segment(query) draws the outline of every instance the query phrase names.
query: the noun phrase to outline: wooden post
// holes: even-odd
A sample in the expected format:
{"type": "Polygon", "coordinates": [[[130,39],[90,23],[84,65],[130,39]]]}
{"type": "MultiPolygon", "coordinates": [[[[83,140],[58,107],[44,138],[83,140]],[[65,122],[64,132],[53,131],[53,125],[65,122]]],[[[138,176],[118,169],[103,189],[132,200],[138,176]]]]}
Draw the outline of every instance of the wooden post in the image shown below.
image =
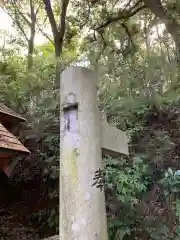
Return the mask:
{"type": "Polygon", "coordinates": [[[61,100],[60,119],[61,126],[60,133],[61,133],[60,140],[60,240],[108,240],[104,192],[92,185],[95,172],[99,169],[103,169],[102,160],[102,149],[107,151],[107,153],[128,153],[127,140],[125,133],[111,126],[109,126],[107,122],[101,123],[97,100],[96,81],[96,77],[93,72],[85,68],[79,67],[70,67],[61,74],[60,87],[61,91],[60,96],[61,100]]]}

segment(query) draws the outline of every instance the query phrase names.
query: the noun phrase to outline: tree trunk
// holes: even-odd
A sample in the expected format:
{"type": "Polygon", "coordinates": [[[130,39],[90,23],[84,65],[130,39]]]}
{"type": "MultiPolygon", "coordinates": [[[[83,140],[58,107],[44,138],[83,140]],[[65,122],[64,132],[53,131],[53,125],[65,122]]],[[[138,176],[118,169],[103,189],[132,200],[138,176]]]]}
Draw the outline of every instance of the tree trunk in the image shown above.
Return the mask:
{"type": "Polygon", "coordinates": [[[30,70],[32,68],[33,64],[33,58],[32,54],[33,56],[34,46],[35,30],[36,19],[36,15],[35,13],[33,0],[30,0],[30,14],[31,18],[30,29],[30,37],[28,41],[28,70],[30,70]]]}
{"type": "Polygon", "coordinates": [[[51,0],[43,0],[45,8],[51,27],[53,35],[54,40],[55,54],[57,60],[56,67],[56,75],[55,84],[56,88],[59,88],[60,84],[60,66],[59,59],[61,55],[63,46],[63,42],[65,33],[66,24],[65,24],[67,9],[69,2],[69,0],[62,0],[62,4],[61,2],[62,8],[60,16],[60,25],[58,26],[56,22],[51,4],[51,0]]]}
{"type": "Polygon", "coordinates": [[[55,48],[56,64],[56,70],[55,83],[55,87],[58,88],[60,87],[60,67],[61,69],[60,62],[60,58],[62,51],[62,45],[59,45],[58,35],[57,38],[54,42],[55,44],[54,43],[55,48]]]}
{"type": "MultiPolygon", "coordinates": [[[[34,36],[31,36],[29,41],[28,42],[28,70],[30,70],[32,68],[33,64],[33,57],[34,43],[34,36]]],[[[35,32],[34,33],[35,35],[35,32]]]]}

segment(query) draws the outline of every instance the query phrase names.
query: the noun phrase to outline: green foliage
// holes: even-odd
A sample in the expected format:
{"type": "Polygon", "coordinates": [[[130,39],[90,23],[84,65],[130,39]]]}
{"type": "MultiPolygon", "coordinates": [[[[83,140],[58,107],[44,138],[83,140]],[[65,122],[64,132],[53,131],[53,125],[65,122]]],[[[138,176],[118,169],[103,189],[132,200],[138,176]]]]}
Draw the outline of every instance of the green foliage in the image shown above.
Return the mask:
{"type": "Polygon", "coordinates": [[[122,158],[118,159],[113,159],[109,157],[104,159],[103,159],[105,166],[105,182],[107,190],[105,191],[111,191],[111,196],[114,199],[108,203],[111,205],[115,204],[116,212],[113,218],[111,217],[108,224],[109,230],[109,239],[123,239],[124,236],[128,234],[130,235],[133,229],[133,225],[135,226],[136,219],[132,218],[135,214],[135,209],[139,202],[139,198],[147,189],[149,183],[147,174],[148,172],[148,166],[143,163],[143,156],[135,156],[132,160],[132,165],[126,162],[126,160],[122,158]],[[122,219],[122,215],[124,216],[122,219]]]}
{"type": "Polygon", "coordinates": [[[160,181],[163,186],[165,191],[164,194],[167,195],[174,193],[180,193],[180,176],[179,171],[173,172],[174,171],[170,168],[165,172],[164,177],[161,181],[160,181]]]}
{"type": "MultiPolygon", "coordinates": [[[[135,14],[130,15],[136,9],[142,6],[142,2],[132,1],[101,1],[72,1],[66,16],[66,30],[64,38],[63,51],[58,60],[54,53],[54,44],[49,40],[38,46],[34,45],[33,54],[33,65],[31,71],[27,71],[27,60],[24,52],[27,52],[28,42],[23,33],[27,35],[30,26],[24,17],[29,20],[29,2],[14,1],[10,2],[2,2],[3,7],[17,21],[13,21],[13,29],[19,30],[13,32],[13,36],[5,31],[1,31],[0,78],[0,100],[27,118],[27,123],[23,132],[24,136],[23,140],[26,144],[26,136],[30,139],[30,144],[32,155],[29,161],[29,172],[27,167],[16,174],[24,181],[34,177],[31,167],[41,168],[41,175],[49,179],[57,179],[59,175],[59,90],[55,90],[55,80],[57,63],[61,70],[69,64],[88,66],[99,74],[98,90],[99,108],[107,112],[108,122],[127,132],[129,139],[130,156],[113,159],[108,157],[104,159],[105,171],[105,185],[108,220],[109,239],[123,240],[132,239],[155,240],[180,239],[180,208],[179,177],[180,115],[179,101],[180,89],[176,55],[178,56],[180,47],[178,45],[179,34],[177,30],[171,31],[158,24],[160,17],[147,9],[143,9],[135,14]],[[104,23],[108,24],[104,27],[100,28],[104,23]],[[176,39],[176,45],[172,41],[176,39]]],[[[44,224],[56,232],[58,227],[58,213],[59,207],[57,203],[52,209],[48,207],[33,214],[29,221],[40,225],[44,224]]],[[[37,0],[34,4],[35,10],[39,9],[37,16],[36,32],[44,32],[51,27],[46,19],[44,5],[37,0]]],[[[162,1],[168,16],[168,21],[171,16],[179,23],[179,1],[172,0],[170,1],[162,1]]],[[[58,198],[59,190],[58,184],[54,187],[47,181],[47,195],[54,199],[58,198]]],[[[54,1],[52,5],[55,19],[59,22],[60,2],[54,1]]]]}
{"type": "Polygon", "coordinates": [[[122,161],[123,162],[122,158],[118,160],[121,161],[121,164],[118,164],[117,160],[112,159],[108,158],[109,159],[104,159],[105,165],[105,180],[107,184],[107,187],[111,189],[116,189],[117,195],[118,200],[123,203],[127,203],[131,205],[132,206],[138,202],[138,200],[136,197],[137,194],[145,191],[146,189],[146,183],[143,178],[143,176],[147,171],[147,166],[143,164],[142,160],[138,157],[134,157],[132,166],[129,166],[123,167],[122,161]]]}
{"type": "Polygon", "coordinates": [[[55,229],[56,233],[58,233],[59,229],[59,216],[57,207],[55,208],[49,210],[51,211],[43,210],[33,213],[29,219],[29,221],[33,221],[33,222],[38,224],[39,226],[43,225],[42,226],[46,224],[49,227],[53,229],[55,229]]]}

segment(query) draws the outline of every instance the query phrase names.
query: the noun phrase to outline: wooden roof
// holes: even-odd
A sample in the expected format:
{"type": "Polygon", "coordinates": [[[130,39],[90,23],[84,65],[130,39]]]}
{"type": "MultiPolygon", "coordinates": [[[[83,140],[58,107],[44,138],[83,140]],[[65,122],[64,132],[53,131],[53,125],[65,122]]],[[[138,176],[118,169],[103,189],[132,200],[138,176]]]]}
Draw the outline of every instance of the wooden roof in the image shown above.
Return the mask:
{"type": "Polygon", "coordinates": [[[2,103],[0,103],[0,113],[3,114],[10,116],[19,120],[20,121],[26,121],[26,119],[21,116],[20,115],[16,113],[12,110],[6,106],[2,103]]]}
{"type": "Polygon", "coordinates": [[[30,152],[16,137],[11,133],[0,123],[0,147],[1,151],[3,149],[7,151],[7,150],[16,151],[14,152],[30,153],[30,152]]]}

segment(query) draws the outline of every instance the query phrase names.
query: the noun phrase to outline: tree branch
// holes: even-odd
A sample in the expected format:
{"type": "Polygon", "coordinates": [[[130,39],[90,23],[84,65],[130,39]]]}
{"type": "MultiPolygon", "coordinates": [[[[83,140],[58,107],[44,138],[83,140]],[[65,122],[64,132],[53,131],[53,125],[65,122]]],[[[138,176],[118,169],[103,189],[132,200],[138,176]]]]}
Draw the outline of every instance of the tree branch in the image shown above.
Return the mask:
{"type": "Polygon", "coordinates": [[[33,3],[32,0],[30,0],[30,11],[31,21],[31,25],[35,25],[36,20],[36,16],[33,3]]]}
{"type": "Polygon", "coordinates": [[[33,0],[29,0],[30,8],[30,13],[28,17],[30,18],[30,22],[21,11],[16,4],[15,0],[13,4],[13,5],[15,12],[16,15],[14,16],[18,16],[18,14],[25,20],[28,25],[28,26],[30,30],[30,35],[28,40],[28,54],[27,58],[28,62],[27,66],[29,71],[32,68],[33,64],[33,55],[32,57],[34,50],[34,42],[36,26],[36,16],[34,7],[34,3],[33,0]]]}
{"type": "Polygon", "coordinates": [[[50,22],[51,28],[53,33],[54,43],[56,55],[58,58],[61,54],[62,50],[63,42],[65,31],[65,24],[67,9],[69,2],[69,0],[62,0],[62,9],[60,17],[60,23],[59,27],[57,26],[54,15],[51,4],[51,0],[43,0],[45,7],[46,12],[49,20],[50,22]]]}
{"type": "MultiPolygon", "coordinates": [[[[117,15],[115,16],[109,17],[109,19],[104,23],[95,29],[95,30],[99,30],[103,28],[105,28],[111,24],[112,23],[116,22],[120,20],[124,20],[133,16],[142,10],[148,7],[145,6],[147,5],[143,5],[138,8],[134,10],[133,11],[134,7],[134,6],[130,9],[127,11],[119,11],[117,15]]],[[[136,3],[135,6],[137,5],[136,3]]]]}
{"type": "Polygon", "coordinates": [[[49,37],[47,33],[45,33],[37,21],[36,24],[38,28],[38,30],[51,42],[54,46],[54,41],[49,37]]]}
{"type": "Polygon", "coordinates": [[[89,21],[91,14],[91,7],[88,1],[87,5],[88,3],[88,14],[87,12],[88,17],[87,18],[85,22],[84,20],[84,23],[80,25],[80,29],[84,28],[84,26],[86,26],[89,21]]]}
{"type": "Polygon", "coordinates": [[[128,28],[126,24],[124,23],[121,24],[121,25],[124,29],[129,38],[129,40],[132,44],[133,45],[135,46],[134,41],[133,43],[132,37],[128,28]]]}
{"type": "Polygon", "coordinates": [[[4,8],[1,4],[0,7],[13,21],[14,22],[18,25],[17,26],[22,33],[28,43],[28,38],[25,32],[20,23],[18,19],[13,18],[11,14],[6,10],[4,8]]]}
{"type": "MultiPolygon", "coordinates": [[[[129,7],[132,1],[133,0],[129,0],[125,6],[124,6],[123,10],[125,10],[125,8],[129,7]]],[[[139,5],[139,2],[138,3],[139,5]]]]}
{"type": "MultiPolygon", "coordinates": [[[[139,4],[142,3],[142,0],[138,0],[140,1],[137,1],[131,9],[131,11],[137,7],[138,7],[139,4]]],[[[130,1],[129,5],[131,3],[130,1]]]]}
{"type": "Polygon", "coordinates": [[[36,17],[40,9],[41,5],[41,3],[40,3],[37,8],[35,13],[36,17]]]}
{"type": "Polygon", "coordinates": [[[105,40],[102,32],[100,31],[97,32],[99,33],[101,38],[103,42],[103,46],[101,50],[95,60],[96,63],[98,64],[100,58],[105,50],[107,46],[107,42],[105,40]]]}
{"type": "Polygon", "coordinates": [[[134,50],[136,46],[134,42],[133,41],[132,37],[127,25],[124,23],[121,24],[121,25],[124,29],[128,37],[128,47],[127,45],[126,50],[129,46],[130,48],[130,44],[131,42],[131,46],[133,47],[134,50]]]}
{"type": "Polygon", "coordinates": [[[12,4],[13,7],[15,12],[17,13],[18,11],[18,14],[22,17],[29,27],[31,26],[31,23],[30,22],[21,11],[20,11],[18,6],[17,5],[15,0],[13,0],[11,4],[12,4]]]}
{"type": "Polygon", "coordinates": [[[45,7],[46,12],[50,23],[54,38],[56,37],[54,36],[57,36],[59,31],[58,30],[58,29],[55,19],[51,4],[50,0],[43,0],[45,7]]]}
{"type": "Polygon", "coordinates": [[[46,15],[43,22],[43,25],[46,23],[48,16],[46,15]]]}
{"type": "Polygon", "coordinates": [[[167,10],[165,9],[160,0],[143,0],[144,4],[146,4],[146,5],[151,11],[157,17],[165,24],[167,30],[171,35],[176,45],[177,51],[177,56],[176,56],[178,64],[180,63],[180,26],[179,22],[171,15],[173,14],[169,14],[167,10]]]}
{"type": "Polygon", "coordinates": [[[69,0],[63,0],[62,5],[62,9],[60,19],[60,44],[61,46],[60,47],[62,52],[62,46],[65,33],[65,29],[66,25],[65,23],[66,19],[67,8],[69,3],[69,0]]]}

